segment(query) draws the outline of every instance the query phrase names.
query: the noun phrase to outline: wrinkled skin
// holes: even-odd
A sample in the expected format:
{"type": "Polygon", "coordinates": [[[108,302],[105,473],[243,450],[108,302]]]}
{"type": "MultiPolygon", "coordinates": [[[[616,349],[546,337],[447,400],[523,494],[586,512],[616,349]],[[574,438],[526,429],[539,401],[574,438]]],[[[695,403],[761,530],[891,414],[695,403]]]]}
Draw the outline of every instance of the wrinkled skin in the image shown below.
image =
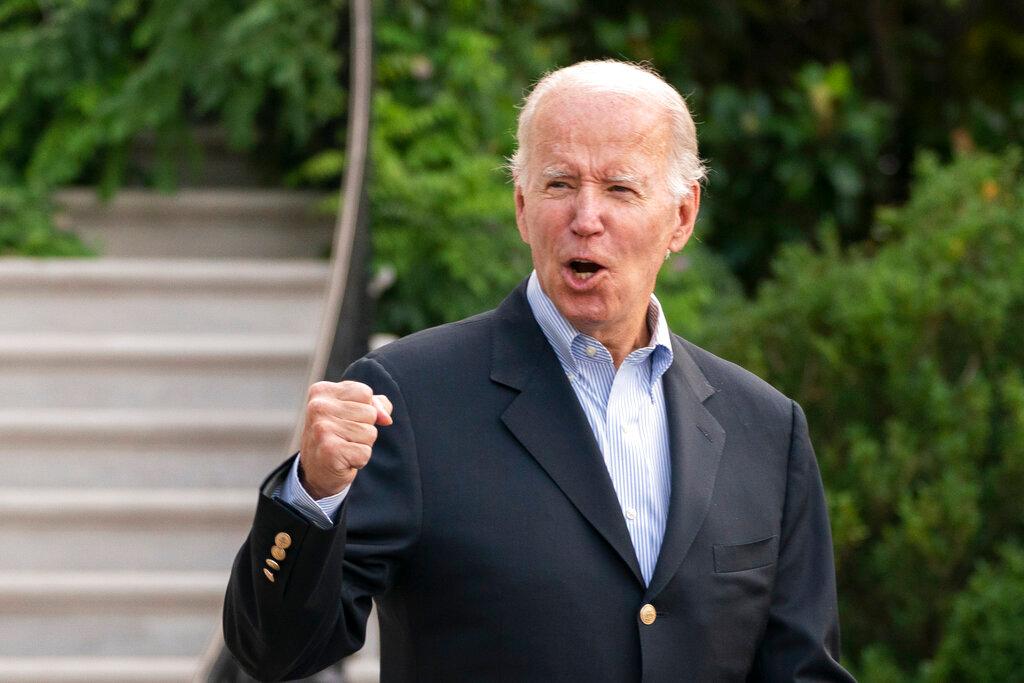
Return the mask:
{"type": "Polygon", "coordinates": [[[690,237],[699,207],[699,185],[693,183],[689,197],[677,198],[670,192],[667,180],[670,132],[667,116],[660,108],[626,96],[567,91],[551,94],[541,102],[533,120],[525,167],[517,180],[515,194],[517,225],[522,239],[530,246],[540,285],[565,318],[580,331],[594,337],[607,347],[618,366],[629,352],[649,343],[646,316],[649,298],[667,252],[680,252],[690,237]],[[578,272],[574,267],[595,273],[578,272]]]}

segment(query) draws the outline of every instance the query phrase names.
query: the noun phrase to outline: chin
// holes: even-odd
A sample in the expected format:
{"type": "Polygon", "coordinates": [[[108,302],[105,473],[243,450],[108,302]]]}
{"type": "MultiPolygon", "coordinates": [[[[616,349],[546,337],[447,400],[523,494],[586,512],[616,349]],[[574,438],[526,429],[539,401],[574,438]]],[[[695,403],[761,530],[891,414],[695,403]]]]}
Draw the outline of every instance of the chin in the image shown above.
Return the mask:
{"type": "Polygon", "coordinates": [[[584,332],[600,325],[607,320],[607,308],[599,303],[574,301],[575,297],[567,297],[555,302],[563,316],[580,331],[584,332]]]}

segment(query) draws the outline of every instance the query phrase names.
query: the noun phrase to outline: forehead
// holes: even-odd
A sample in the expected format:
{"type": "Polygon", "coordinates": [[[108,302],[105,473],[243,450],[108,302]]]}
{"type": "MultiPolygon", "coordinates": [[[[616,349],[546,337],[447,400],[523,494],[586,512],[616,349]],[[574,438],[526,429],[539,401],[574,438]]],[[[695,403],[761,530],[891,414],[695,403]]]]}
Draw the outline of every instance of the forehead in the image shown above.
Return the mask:
{"type": "Polygon", "coordinates": [[[538,105],[529,134],[529,165],[546,168],[564,166],[597,165],[614,169],[625,170],[664,161],[669,148],[669,132],[668,117],[662,108],[625,95],[571,91],[548,94],[538,105]]]}

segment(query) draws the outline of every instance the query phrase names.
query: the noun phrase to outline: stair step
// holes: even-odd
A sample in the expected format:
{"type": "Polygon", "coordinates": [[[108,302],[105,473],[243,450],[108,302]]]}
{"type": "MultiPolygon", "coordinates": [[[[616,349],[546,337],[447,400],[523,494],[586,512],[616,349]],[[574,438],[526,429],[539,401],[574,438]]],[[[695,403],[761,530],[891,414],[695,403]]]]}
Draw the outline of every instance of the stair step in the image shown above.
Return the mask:
{"type": "Polygon", "coordinates": [[[109,521],[128,524],[153,519],[163,521],[197,523],[202,521],[222,523],[248,522],[256,503],[256,489],[225,490],[221,489],[20,489],[0,489],[0,518],[4,523],[19,522],[44,522],[57,523],[70,519],[75,523],[109,521]]]}
{"type": "Polygon", "coordinates": [[[140,439],[150,442],[185,444],[194,443],[219,443],[254,438],[264,439],[280,437],[283,432],[290,432],[298,413],[291,410],[153,410],[81,409],[56,412],[40,409],[0,409],[0,447],[21,441],[47,444],[94,439],[101,443],[111,441],[135,443],[140,439]]]}
{"type": "Polygon", "coordinates": [[[217,632],[220,608],[227,579],[227,572],[1,572],[0,578],[0,657],[81,656],[127,657],[194,657],[201,653],[212,635],[217,632]]]}
{"type": "Polygon", "coordinates": [[[184,683],[191,680],[200,663],[193,657],[87,657],[14,657],[0,658],[0,680],[10,683],[90,683],[105,681],[120,683],[184,683]]]}
{"type": "Polygon", "coordinates": [[[220,610],[217,606],[185,611],[159,609],[142,605],[130,610],[116,610],[100,601],[74,613],[51,610],[23,610],[0,613],[0,657],[30,657],[51,656],[74,657],[195,657],[202,653],[219,628],[220,610]]]}
{"type": "Polygon", "coordinates": [[[35,362],[66,362],[78,365],[116,362],[194,364],[293,362],[297,359],[304,359],[313,351],[314,339],[307,335],[281,334],[246,335],[180,335],[169,334],[147,335],[117,334],[65,334],[52,332],[39,334],[0,334],[0,362],[7,365],[35,362]]]}
{"type": "Polygon", "coordinates": [[[4,572],[0,573],[0,606],[5,617],[17,613],[38,614],[43,611],[61,613],[87,612],[100,607],[105,611],[128,610],[156,611],[160,610],[183,611],[199,609],[216,609],[222,602],[228,576],[226,572],[4,572]]]}
{"type": "Polygon", "coordinates": [[[248,533],[259,494],[256,484],[248,488],[231,490],[45,489],[0,489],[0,536],[11,550],[0,555],[0,572],[45,572],[56,567],[74,571],[107,572],[125,570],[140,572],[211,571],[223,576],[229,571],[235,554],[248,533]]]}
{"type": "Polygon", "coordinates": [[[7,296],[0,306],[0,333],[73,334],[104,333],[147,334],[285,334],[314,335],[318,325],[329,269],[326,261],[182,260],[132,259],[48,259],[0,258],[0,288],[7,296]]]}
{"type": "Polygon", "coordinates": [[[101,252],[111,256],[163,256],[285,258],[321,256],[330,245],[335,216],[320,209],[327,195],[312,192],[265,189],[182,189],[172,195],[149,190],[123,189],[109,202],[100,201],[95,191],[87,188],[72,188],[57,193],[56,202],[64,208],[58,221],[88,242],[98,244],[101,252]]]}
{"type": "Polygon", "coordinates": [[[226,487],[253,490],[272,468],[285,459],[294,427],[300,415],[298,410],[235,410],[166,411],[64,410],[57,412],[38,410],[0,410],[0,462],[5,472],[3,487],[46,488],[164,488],[226,487]]]}
{"type": "Polygon", "coordinates": [[[313,335],[258,335],[248,339],[240,335],[195,336],[179,335],[59,335],[51,333],[38,335],[0,335],[0,410],[7,408],[172,408],[296,408],[306,394],[306,377],[313,344],[313,335]]]}
{"type": "Polygon", "coordinates": [[[69,444],[61,451],[38,444],[26,445],[19,450],[8,444],[0,444],[0,460],[5,470],[4,485],[10,487],[80,487],[84,489],[137,487],[156,488],[163,486],[198,487],[255,488],[266,475],[288,455],[286,450],[291,431],[290,426],[267,443],[195,444],[180,446],[142,443],[138,445],[97,442],[90,444],[69,444]]]}
{"type": "Polygon", "coordinates": [[[173,258],[50,258],[0,257],[0,287],[29,289],[48,288],[67,293],[75,293],[77,287],[144,287],[152,289],[176,289],[182,286],[193,288],[217,288],[227,291],[258,293],[270,293],[293,290],[316,293],[323,288],[330,264],[324,260],[301,259],[287,260],[173,258]]]}

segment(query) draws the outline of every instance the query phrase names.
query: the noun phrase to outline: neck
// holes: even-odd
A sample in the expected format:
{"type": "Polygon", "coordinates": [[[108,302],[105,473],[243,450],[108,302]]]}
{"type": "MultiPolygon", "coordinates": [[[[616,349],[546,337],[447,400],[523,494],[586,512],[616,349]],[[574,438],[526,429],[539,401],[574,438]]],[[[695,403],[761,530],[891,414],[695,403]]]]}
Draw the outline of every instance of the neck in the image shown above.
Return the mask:
{"type": "Polygon", "coordinates": [[[579,330],[598,340],[611,354],[615,368],[619,368],[624,360],[632,351],[649,345],[651,338],[652,331],[648,329],[647,320],[647,309],[645,308],[637,321],[635,318],[617,330],[607,329],[579,330]]]}

